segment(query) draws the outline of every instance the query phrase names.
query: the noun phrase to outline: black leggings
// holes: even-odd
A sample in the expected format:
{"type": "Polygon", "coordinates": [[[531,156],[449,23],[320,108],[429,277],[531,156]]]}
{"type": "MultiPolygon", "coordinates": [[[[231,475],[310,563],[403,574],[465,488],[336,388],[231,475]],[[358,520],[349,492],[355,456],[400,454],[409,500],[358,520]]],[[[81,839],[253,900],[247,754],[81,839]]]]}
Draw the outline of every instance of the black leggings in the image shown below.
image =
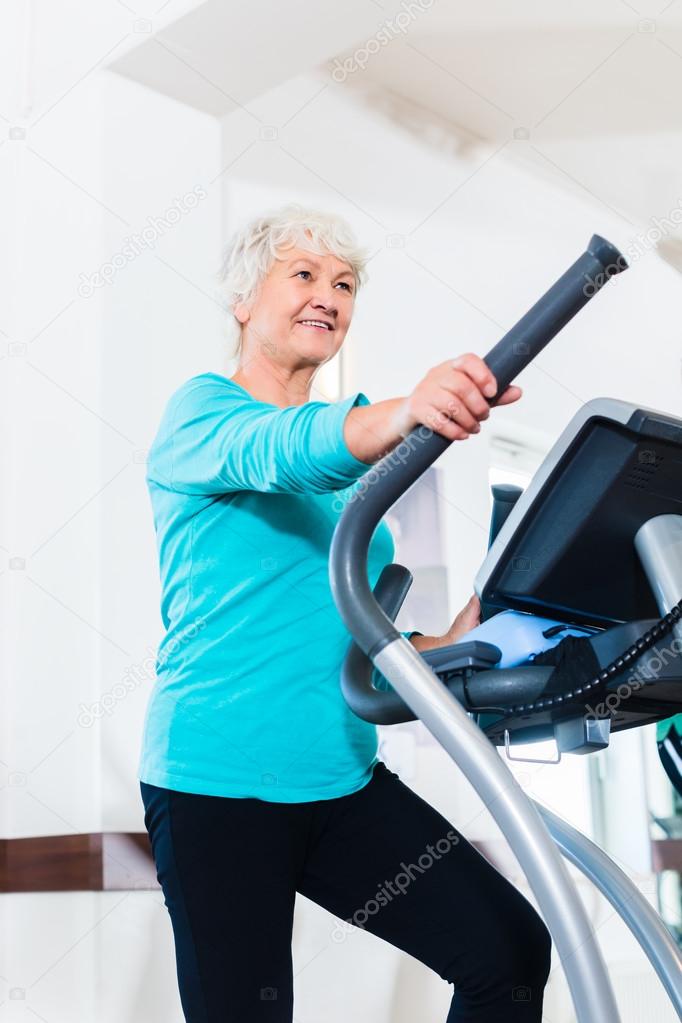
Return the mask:
{"type": "Polygon", "coordinates": [[[456,988],[446,1023],[541,1023],[543,991],[549,972],[551,942],[545,925],[527,900],[434,809],[380,762],[368,784],[357,792],[335,799],[290,803],[190,794],[140,783],[157,872],[173,927],[180,994],[186,1023],[291,1023],[293,1008],[292,929],[295,895],[298,891],[339,918],[329,925],[329,946],[353,933],[350,924],[366,929],[426,964],[456,988]]]}

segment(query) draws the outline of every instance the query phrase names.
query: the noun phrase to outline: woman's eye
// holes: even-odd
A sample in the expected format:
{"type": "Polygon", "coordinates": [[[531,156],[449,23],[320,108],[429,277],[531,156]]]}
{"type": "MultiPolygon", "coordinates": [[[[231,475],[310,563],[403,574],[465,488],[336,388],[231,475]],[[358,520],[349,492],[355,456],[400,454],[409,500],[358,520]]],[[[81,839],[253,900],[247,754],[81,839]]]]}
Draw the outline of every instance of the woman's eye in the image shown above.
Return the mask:
{"type": "MultiPolygon", "coordinates": [[[[349,293],[353,294],[353,289],[351,285],[347,282],[339,282],[342,286],[346,288],[349,293]]],[[[311,272],[307,270],[302,270],[297,272],[296,272],[295,276],[299,276],[302,274],[307,274],[310,278],[311,272]]]]}

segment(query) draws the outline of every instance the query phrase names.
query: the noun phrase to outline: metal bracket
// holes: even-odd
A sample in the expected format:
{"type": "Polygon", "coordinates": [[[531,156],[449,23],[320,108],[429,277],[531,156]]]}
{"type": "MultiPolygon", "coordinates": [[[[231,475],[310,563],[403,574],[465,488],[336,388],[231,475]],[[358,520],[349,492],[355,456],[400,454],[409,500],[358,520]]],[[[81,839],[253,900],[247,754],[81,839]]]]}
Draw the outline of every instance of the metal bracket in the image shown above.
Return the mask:
{"type": "Polygon", "coordinates": [[[561,760],[561,751],[557,743],[557,754],[556,759],[535,758],[512,756],[511,753],[510,734],[507,728],[504,732],[505,750],[507,759],[513,762],[521,762],[547,764],[558,764],[561,760]]]}
{"type": "Polygon", "coordinates": [[[580,717],[557,722],[554,727],[554,734],[557,746],[563,753],[586,754],[607,748],[609,744],[611,720],[607,718],[598,719],[594,718],[580,717]]]}

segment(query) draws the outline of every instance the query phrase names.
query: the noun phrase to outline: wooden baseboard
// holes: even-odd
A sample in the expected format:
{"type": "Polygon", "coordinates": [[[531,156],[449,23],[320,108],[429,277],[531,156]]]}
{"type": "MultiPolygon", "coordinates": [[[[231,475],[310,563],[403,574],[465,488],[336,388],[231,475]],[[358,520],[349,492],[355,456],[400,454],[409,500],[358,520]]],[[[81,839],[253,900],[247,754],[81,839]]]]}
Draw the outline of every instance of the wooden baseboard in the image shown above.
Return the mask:
{"type": "Polygon", "coordinates": [[[654,839],[651,844],[652,852],[652,866],[655,873],[657,873],[667,870],[682,872],[682,839],[664,838],[666,839],[654,839]]]}
{"type": "Polygon", "coordinates": [[[0,840],[0,893],[19,892],[92,891],[107,890],[147,890],[159,888],[147,833],[109,833],[43,836],[0,840]]]}
{"type": "MultiPolygon", "coordinates": [[[[0,840],[0,893],[19,892],[96,891],[117,890],[153,890],[159,888],[148,833],[115,833],[111,832],[45,836],[0,840]]],[[[473,843],[498,869],[511,876],[519,869],[503,841],[491,843],[473,843]]]]}

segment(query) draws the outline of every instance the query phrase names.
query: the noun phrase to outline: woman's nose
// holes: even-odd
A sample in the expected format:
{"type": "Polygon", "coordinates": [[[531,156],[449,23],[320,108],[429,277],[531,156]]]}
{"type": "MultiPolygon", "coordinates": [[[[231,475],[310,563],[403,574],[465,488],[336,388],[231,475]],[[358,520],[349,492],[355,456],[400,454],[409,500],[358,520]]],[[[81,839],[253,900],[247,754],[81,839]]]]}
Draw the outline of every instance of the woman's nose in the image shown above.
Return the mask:
{"type": "Polygon", "coordinates": [[[333,287],[332,283],[326,284],[322,282],[318,282],[311,303],[315,308],[323,308],[330,312],[336,312],[337,308],[336,302],[337,294],[333,287]]]}

